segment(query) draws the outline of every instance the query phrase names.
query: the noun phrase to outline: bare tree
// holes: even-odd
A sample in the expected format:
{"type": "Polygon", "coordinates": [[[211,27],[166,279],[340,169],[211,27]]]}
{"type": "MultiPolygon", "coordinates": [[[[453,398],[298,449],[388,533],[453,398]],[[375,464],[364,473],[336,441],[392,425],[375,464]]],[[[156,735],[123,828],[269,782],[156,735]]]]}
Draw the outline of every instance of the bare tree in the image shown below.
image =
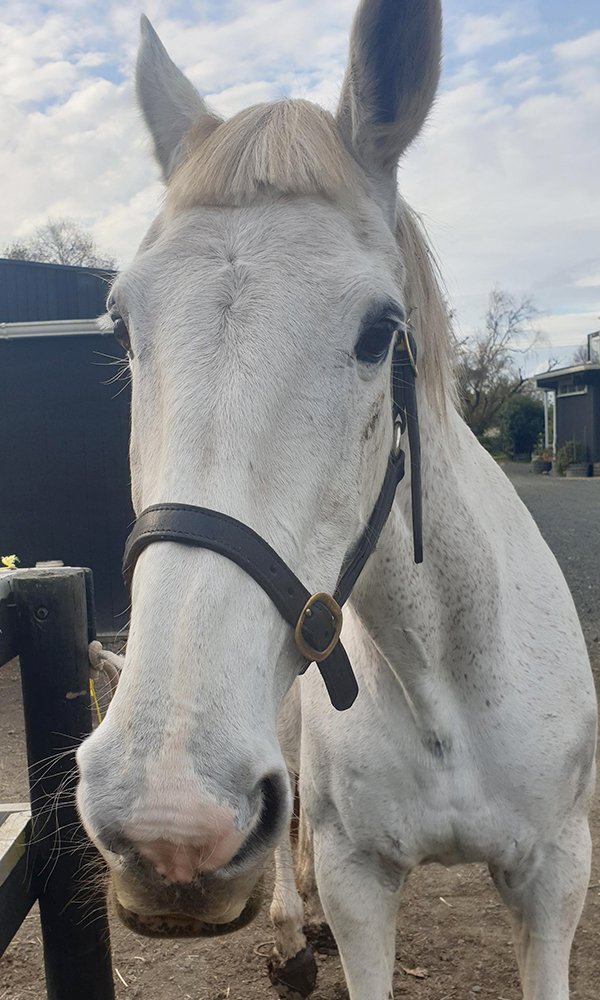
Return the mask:
{"type": "Polygon", "coordinates": [[[534,325],[538,311],[531,298],[527,297],[519,300],[506,291],[496,288],[490,293],[484,329],[461,343],[458,378],[464,418],[476,435],[480,435],[493,426],[503,405],[511,398],[524,390],[528,382],[522,367],[522,358],[534,347],[540,336],[534,325]],[[521,366],[516,362],[521,355],[521,366]]]}
{"type": "Polygon", "coordinates": [[[5,248],[4,256],[8,258],[53,263],[114,269],[117,265],[113,257],[103,255],[98,248],[92,235],[76,220],[68,218],[51,219],[37,228],[29,238],[14,242],[5,248]]]}
{"type": "Polygon", "coordinates": [[[572,365],[579,365],[588,363],[588,349],[587,344],[582,344],[577,347],[573,354],[572,359],[572,365]]]}

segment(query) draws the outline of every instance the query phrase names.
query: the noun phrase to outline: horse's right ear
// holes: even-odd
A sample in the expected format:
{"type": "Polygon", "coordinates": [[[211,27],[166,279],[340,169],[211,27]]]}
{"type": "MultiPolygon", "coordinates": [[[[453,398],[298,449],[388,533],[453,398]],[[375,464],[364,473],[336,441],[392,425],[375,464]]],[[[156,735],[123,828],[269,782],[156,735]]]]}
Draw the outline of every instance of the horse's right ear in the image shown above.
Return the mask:
{"type": "Polygon", "coordinates": [[[161,167],[164,179],[168,180],[173,171],[184,156],[183,138],[190,128],[205,119],[208,125],[216,126],[222,121],[209,111],[204,101],[189,80],[173,62],[147,17],[141,16],[141,39],[136,68],[136,86],[138,102],[153,140],[155,155],[161,167]]]}
{"type": "Polygon", "coordinates": [[[347,146],[388,197],[395,196],[395,174],[397,161],[419,132],[432,105],[439,79],[441,54],[441,0],[362,0],[355,17],[350,41],[350,56],[337,114],[338,125],[347,146]]]}

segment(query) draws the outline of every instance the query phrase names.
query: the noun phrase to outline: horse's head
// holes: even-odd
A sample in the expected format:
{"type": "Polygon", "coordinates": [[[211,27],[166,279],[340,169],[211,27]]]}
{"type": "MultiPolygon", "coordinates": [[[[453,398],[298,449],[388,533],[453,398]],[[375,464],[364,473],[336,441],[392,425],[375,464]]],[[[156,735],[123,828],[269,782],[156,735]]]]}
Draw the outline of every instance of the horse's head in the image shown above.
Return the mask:
{"type": "MultiPolygon", "coordinates": [[[[441,57],[439,0],[363,0],[354,25],[350,62],[336,118],[303,100],[254,107],[225,122],[213,115],[167,54],[147,20],[143,21],[137,81],[139,99],[166,182],[166,201],[130,268],[120,275],[110,295],[119,333],[126,338],[132,377],[131,476],[136,513],[156,503],[180,502],[222,511],[251,527],[271,545],[311,592],[333,591],[344,559],[366,524],[383,481],[393,437],[390,373],[394,340],[407,312],[404,259],[396,241],[396,164],[423,124],[434,97],[441,57]]],[[[138,559],[133,581],[131,626],[123,675],[105,721],[79,751],[79,807],[87,829],[111,865],[120,913],[135,928],[200,933],[238,925],[255,912],[257,884],[266,858],[289,824],[292,796],[276,733],[277,710],[303,663],[290,627],[252,577],[222,555],[169,542],[147,546],[138,559]]]]}

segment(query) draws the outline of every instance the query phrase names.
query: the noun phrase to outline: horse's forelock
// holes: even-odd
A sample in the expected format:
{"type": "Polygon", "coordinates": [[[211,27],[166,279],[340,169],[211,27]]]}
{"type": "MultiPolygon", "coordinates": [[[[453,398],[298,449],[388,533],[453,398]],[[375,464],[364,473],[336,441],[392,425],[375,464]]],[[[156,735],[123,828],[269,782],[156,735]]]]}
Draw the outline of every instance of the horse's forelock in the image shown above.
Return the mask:
{"type": "Polygon", "coordinates": [[[333,201],[351,198],[360,186],[360,169],[344,146],[333,115],[305,100],[284,100],[247,108],[224,123],[215,118],[203,119],[186,136],[187,154],[168,185],[166,207],[175,212],[198,206],[238,206],[248,204],[266,190],[293,195],[318,195],[333,201]]]}

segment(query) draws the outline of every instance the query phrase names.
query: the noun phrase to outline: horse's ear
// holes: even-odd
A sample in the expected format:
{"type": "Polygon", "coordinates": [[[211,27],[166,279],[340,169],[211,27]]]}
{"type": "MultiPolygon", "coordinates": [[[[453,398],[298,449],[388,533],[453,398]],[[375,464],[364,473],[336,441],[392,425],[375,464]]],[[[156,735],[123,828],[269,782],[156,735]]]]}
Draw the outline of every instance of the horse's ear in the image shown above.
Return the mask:
{"type": "Polygon", "coordinates": [[[338,124],[347,145],[364,167],[380,181],[394,178],[396,165],[400,157],[419,132],[432,105],[439,79],[441,54],[441,0],[362,0],[355,17],[350,41],[350,57],[337,114],[338,124]]]}
{"type": "Polygon", "coordinates": [[[221,121],[209,111],[204,101],[189,80],[173,62],[147,17],[141,16],[141,39],[136,68],[136,86],[138,101],[153,140],[155,154],[163,173],[163,178],[167,180],[184,155],[182,140],[190,127],[199,123],[203,118],[210,119],[216,125],[221,121]]]}

